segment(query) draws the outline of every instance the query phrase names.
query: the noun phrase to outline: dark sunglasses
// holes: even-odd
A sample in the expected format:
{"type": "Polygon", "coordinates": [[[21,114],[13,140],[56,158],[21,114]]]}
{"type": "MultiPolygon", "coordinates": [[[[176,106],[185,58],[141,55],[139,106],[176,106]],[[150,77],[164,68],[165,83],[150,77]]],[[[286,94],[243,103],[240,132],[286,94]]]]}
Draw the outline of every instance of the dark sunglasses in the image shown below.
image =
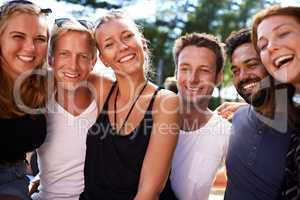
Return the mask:
{"type": "MultiPolygon", "coordinates": [[[[77,20],[81,25],[90,30],[92,30],[94,26],[95,25],[91,22],[87,20],[85,20],[79,19],[81,20],[77,20]]],[[[56,21],[54,22],[57,27],[61,27],[67,22],[73,21],[69,18],[59,18],[54,20],[56,21]]]]}
{"type": "MultiPolygon", "coordinates": [[[[4,9],[6,9],[8,7],[13,5],[14,4],[19,4],[32,5],[36,5],[33,2],[25,0],[14,0],[10,1],[4,4],[0,7],[0,16],[4,9]]],[[[42,9],[42,7],[40,12],[44,14],[48,14],[53,12],[52,11],[50,8],[42,9]]]]}

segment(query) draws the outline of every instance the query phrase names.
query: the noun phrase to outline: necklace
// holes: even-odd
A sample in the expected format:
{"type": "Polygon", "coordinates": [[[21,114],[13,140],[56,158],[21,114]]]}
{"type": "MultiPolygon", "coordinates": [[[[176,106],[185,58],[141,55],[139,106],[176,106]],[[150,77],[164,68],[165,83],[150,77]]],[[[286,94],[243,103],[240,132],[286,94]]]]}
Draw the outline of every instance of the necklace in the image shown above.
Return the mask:
{"type": "Polygon", "coordinates": [[[122,130],[130,115],[137,101],[145,89],[147,85],[148,81],[147,79],[143,87],[136,98],[135,99],[129,110],[129,112],[128,112],[122,125],[119,130],[118,132],[117,129],[117,111],[116,113],[117,109],[117,100],[119,92],[119,87],[117,88],[116,95],[114,103],[114,125],[113,130],[114,128],[113,133],[116,135],[120,135],[120,131],[122,130]]]}

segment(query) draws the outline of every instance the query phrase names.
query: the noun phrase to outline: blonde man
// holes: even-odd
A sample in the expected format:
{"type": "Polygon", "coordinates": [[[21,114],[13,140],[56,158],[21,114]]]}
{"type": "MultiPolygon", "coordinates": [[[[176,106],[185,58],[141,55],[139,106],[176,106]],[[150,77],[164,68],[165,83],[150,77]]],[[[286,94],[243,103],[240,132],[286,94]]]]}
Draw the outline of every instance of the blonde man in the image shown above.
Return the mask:
{"type": "Polygon", "coordinates": [[[78,21],[66,18],[55,19],[55,23],[50,41],[50,52],[49,63],[51,66],[55,82],[55,91],[48,101],[48,113],[47,122],[48,130],[45,142],[38,150],[38,162],[40,170],[40,181],[39,192],[32,195],[32,199],[63,200],[75,200],[79,198],[79,194],[83,191],[84,183],[83,172],[86,148],[86,136],[89,128],[95,122],[97,114],[97,104],[92,91],[87,82],[96,60],[96,55],[97,51],[96,46],[91,29],[87,21],[78,21]]]}

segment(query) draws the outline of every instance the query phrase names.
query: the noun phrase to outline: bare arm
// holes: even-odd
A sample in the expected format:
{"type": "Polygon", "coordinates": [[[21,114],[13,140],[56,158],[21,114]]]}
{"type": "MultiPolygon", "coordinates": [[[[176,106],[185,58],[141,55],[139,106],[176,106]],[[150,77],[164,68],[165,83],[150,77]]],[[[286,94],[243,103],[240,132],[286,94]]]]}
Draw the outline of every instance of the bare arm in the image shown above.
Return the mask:
{"type": "Polygon", "coordinates": [[[178,97],[173,93],[169,91],[163,90],[158,93],[158,94],[153,107],[153,125],[150,139],[149,143],[143,164],[140,178],[138,190],[135,200],[157,200],[164,187],[169,174],[172,160],[173,153],[175,149],[177,142],[179,127],[179,115],[178,111],[179,103],[178,97]]]}

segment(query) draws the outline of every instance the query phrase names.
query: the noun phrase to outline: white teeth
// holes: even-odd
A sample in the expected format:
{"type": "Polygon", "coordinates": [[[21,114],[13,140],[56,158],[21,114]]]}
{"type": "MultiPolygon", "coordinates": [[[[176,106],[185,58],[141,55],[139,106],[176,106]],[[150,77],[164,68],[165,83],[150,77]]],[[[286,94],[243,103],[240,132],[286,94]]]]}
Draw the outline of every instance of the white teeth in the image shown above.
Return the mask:
{"type": "Polygon", "coordinates": [[[65,73],[63,74],[69,78],[75,78],[79,77],[79,74],[76,73],[76,74],[69,73],[65,73]]]}
{"type": "Polygon", "coordinates": [[[30,62],[34,60],[34,57],[32,56],[17,56],[19,59],[25,62],[30,62]]]}
{"type": "Polygon", "coordinates": [[[256,86],[256,82],[252,83],[250,83],[245,85],[243,88],[247,90],[247,89],[254,88],[256,86]]]}
{"type": "Polygon", "coordinates": [[[188,87],[188,91],[189,90],[194,92],[199,90],[199,88],[197,87],[188,87]]]}
{"type": "Polygon", "coordinates": [[[121,61],[118,62],[122,63],[132,59],[134,56],[133,54],[126,56],[119,60],[121,61]]]}
{"type": "Polygon", "coordinates": [[[286,56],[281,56],[275,59],[274,63],[276,67],[279,67],[289,60],[293,58],[293,55],[284,55],[286,56]]]}

